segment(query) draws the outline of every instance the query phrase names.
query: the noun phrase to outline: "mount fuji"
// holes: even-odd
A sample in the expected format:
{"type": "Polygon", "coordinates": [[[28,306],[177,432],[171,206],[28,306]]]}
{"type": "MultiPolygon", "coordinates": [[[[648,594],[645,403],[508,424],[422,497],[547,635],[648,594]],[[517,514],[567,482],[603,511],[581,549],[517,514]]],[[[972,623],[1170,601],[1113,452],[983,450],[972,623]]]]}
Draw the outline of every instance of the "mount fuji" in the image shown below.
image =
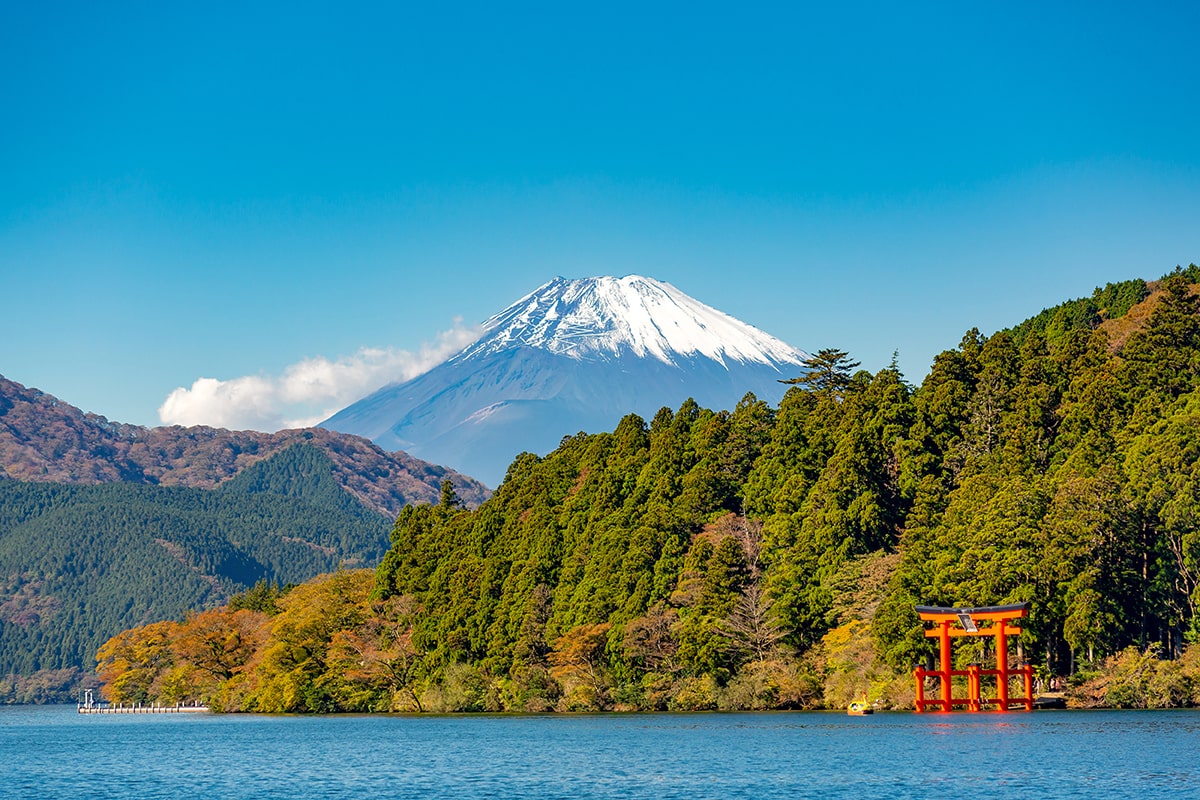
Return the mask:
{"type": "Polygon", "coordinates": [[[450,466],[495,487],[516,455],[525,450],[543,455],[556,447],[564,435],[610,430],[631,411],[648,419],[663,406],[675,408],[690,396],[703,407],[730,409],[748,392],[776,404],[786,389],[778,379],[794,377],[807,354],[690,297],[668,283],[633,275],[621,278],[554,279],[484,322],[481,338],[440,365],[409,381],[387,385],[322,422],[321,427],[366,437],[387,450],[401,449],[426,460],[450,466]]]}

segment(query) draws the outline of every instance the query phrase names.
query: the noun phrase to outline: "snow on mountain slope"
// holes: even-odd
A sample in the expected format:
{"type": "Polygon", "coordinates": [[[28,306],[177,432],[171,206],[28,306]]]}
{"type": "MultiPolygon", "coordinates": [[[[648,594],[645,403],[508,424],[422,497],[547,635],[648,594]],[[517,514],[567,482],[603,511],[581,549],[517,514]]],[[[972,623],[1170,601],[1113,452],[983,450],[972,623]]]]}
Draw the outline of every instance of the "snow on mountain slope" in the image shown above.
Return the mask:
{"type": "Polygon", "coordinates": [[[728,360],[768,364],[799,363],[805,354],[757,329],[693,299],[668,283],[634,275],[622,278],[604,277],[574,280],[558,277],[486,321],[481,339],[454,358],[467,359],[517,346],[528,346],[579,359],[602,358],[629,352],[639,357],[652,357],[671,365],[681,356],[703,355],[722,364],[728,360]]]}
{"type": "Polygon", "coordinates": [[[689,397],[710,408],[732,408],[747,391],[775,404],[786,389],[778,380],[796,375],[805,353],[690,297],[669,284],[638,276],[572,280],[556,278],[485,322],[481,339],[436,368],[407,382],[386,386],[321,423],[324,427],[365,436],[386,449],[402,449],[421,458],[450,466],[495,487],[514,457],[524,450],[545,455],[566,435],[613,429],[622,416],[635,412],[648,419],[663,406],[676,408],[689,397]]]}

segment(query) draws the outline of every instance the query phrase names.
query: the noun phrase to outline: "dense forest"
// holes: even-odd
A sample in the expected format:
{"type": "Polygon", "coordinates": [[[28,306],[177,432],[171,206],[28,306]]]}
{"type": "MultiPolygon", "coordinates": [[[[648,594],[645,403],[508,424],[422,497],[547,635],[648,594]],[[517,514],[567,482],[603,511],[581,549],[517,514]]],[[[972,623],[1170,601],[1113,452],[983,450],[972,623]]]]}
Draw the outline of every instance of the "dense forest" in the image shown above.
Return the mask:
{"type": "Polygon", "coordinates": [[[71,687],[94,663],[94,652],[107,638],[126,628],[156,620],[182,617],[188,610],[218,607],[257,582],[294,583],[340,567],[377,565],[387,546],[388,518],[363,505],[336,482],[330,457],[312,445],[296,444],[250,466],[215,490],[116,483],[85,486],[0,480],[0,677],[0,701],[52,699],[71,687]]]}
{"type": "MultiPolygon", "coordinates": [[[[437,504],[403,508],[377,571],[338,571],[283,593],[263,583],[226,608],[124,632],[99,650],[100,673],[114,701],[203,700],[218,708],[269,711],[702,709],[837,706],[864,694],[888,707],[911,703],[911,668],[930,652],[913,605],[976,606],[1031,601],[1019,656],[1034,664],[1041,679],[1069,675],[1083,697],[1132,705],[1176,705],[1200,701],[1200,588],[1200,267],[1192,265],[1149,285],[1139,279],[1109,285],[988,337],[970,330],[956,347],[938,355],[921,386],[910,386],[894,365],[871,375],[836,348],[817,352],[776,409],[748,395],[732,411],[709,411],[690,401],[646,420],[629,415],[611,433],[568,435],[549,456],[519,455],[495,495],[476,510],[465,509],[448,481],[437,504]]],[[[993,655],[965,643],[957,657],[987,664],[993,655]]]]}

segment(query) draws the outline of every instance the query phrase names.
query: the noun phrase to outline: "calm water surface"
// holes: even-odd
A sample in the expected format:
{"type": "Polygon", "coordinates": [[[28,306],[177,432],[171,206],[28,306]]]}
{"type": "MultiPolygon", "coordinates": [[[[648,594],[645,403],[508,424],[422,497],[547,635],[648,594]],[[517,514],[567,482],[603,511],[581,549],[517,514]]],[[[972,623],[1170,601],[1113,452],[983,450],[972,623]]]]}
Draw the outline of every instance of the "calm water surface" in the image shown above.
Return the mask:
{"type": "Polygon", "coordinates": [[[0,707],[0,798],[374,798],[916,798],[1200,798],[1200,712],[1053,712],[948,715],[882,714],[858,719],[834,713],[590,716],[307,717],[208,715],[79,716],[73,707],[0,707]]]}

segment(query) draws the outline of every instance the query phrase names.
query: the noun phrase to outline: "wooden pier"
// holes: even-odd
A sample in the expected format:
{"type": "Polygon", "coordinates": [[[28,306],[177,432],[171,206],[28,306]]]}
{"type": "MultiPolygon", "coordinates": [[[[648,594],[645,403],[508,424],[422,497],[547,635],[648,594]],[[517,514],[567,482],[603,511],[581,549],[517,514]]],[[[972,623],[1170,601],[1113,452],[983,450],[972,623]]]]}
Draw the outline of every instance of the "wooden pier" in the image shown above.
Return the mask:
{"type": "Polygon", "coordinates": [[[127,706],[123,705],[97,704],[90,706],[79,704],[77,708],[79,714],[157,714],[180,713],[204,713],[210,711],[209,707],[196,705],[177,705],[173,706],[163,705],[133,705],[127,706]]]}
{"type": "Polygon", "coordinates": [[[186,704],[167,705],[151,704],[147,705],[139,704],[113,704],[101,702],[96,702],[91,690],[86,690],[84,700],[77,704],[77,713],[82,714],[162,714],[185,713],[206,713],[210,711],[209,707],[197,704],[186,705],[186,704]]]}

